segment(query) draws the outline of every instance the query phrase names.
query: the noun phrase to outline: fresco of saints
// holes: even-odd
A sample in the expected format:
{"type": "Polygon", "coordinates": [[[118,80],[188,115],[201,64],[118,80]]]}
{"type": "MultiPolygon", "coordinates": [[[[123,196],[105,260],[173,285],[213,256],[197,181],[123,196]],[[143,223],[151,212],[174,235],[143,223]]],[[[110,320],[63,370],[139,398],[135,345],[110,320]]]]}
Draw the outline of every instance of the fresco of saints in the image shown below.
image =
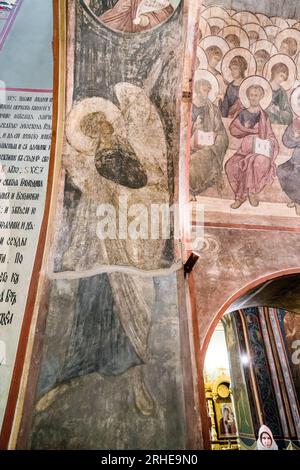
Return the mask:
{"type": "Polygon", "coordinates": [[[257,73],[258,75],[262,75],[263,74],[263,70],[265,65],[268,61],[270,59],[270,55],[266,50],[260,49],[261,50],[257,50],[254,54],[255,60],[256,58],[257,68],[257,73]]]}
{"type": "Polygon", "coordinates": [[[250,46],[251,45],[256,42],[260,39],[267,39],[267,36],[264,30],[259,24],[254,23],[251,23],[243,25],[243,29],[247,32],[250,42],[250,46]]]}
{"type": "Polygon", "coordinates": [[[281,53],[289,55],[290,57],[294,57],[296,55],[297,51],[297,43],[295,39],[291,37],[283,40],[280,46],[279,51],[281,53]]]}
{"type": "Polygon", "coordinates": [[[216,184],[218,192],[221,192],[223,182],[222,177],[223,161],[228,145],[228,138],[218,107],[211,103],[218,92],[218,83],[216,79],[210,72],[203,70],[198,71],[200,79],[195,81],[194,90],[195,94],[193,108],[193,122],[191,144],[190,179],[190,187],[191,193],[194,197],[212,186],[216,184]]]}
{"type": "Polygon", "coordinates": [[[275,40],[275,44],[278,50],[282,54],[287,54],[290,58],[294,58],[299,51],[300,35],[300,31],[295,28],[288,28],[279,32],[276,36],[275,40]]]}
{"type": "Polygon", "coordinates": [[[224,57],[222,63],[222,73],[225,81],[229,82],[224,98],[225,99],[219,101],[219,107],[223,118],[224,117],[233,119],[243,108],[239,99],[239,89],[241,84],[247,75],[253,75],[256,71],[256,65],[254,57],[249,50],[242,48],[236,48],[230,50],[224,57]]]}
{"type": "Polygon", "coordinates": [[[199,27],[198,31],[199,37],[198,35],[199,44],[201,40],[207,36],[212,35],[209,23],[207,22],[205,18],[201,17],[199,21],[199,27]]]}
{"type": "Polygon", "coordinates": [[[233,79],[228,86],[223,100],[219,103],[222,116],[232,118],[241,110],[241,104],[239,98],[239,87],[245,77],[246,69],[247,71],[248,65],[246,59],[242,56],[237,56],[230,60],[229,68],[233,79]]]}
{"type": "Polygon", "coordinates": [[[114,6],[99,16],[100,20],[109,27],[114,30],[133,33],[150,29],[158,25],[163,22],[174,12],[174,8],[168,0],[118,0],[114,6]]]}
{"type": "Polygon", "coordinates": [[[234,25],[228,25],[222,30],[220,34],[222,35],[228,44],[231,49],[239,47],[242,47],[248,49],[250,45],[249,37],[248,36],[245,30],[238,26],[234,25]]]}
{"type": "MultiPolygon", "coordinates": [[[[205,51],[207,58],[208,63],[207,67],[208,71],[212,73],[217,79],[219,84],[219,94],[218,99],[223,98],[226,90],[226,85],[220,70],[221,62],[224,56],[229,50],[229,46],[226,41],[222,37],[214,36],[208,36],[201,41],[200,45],[205,51]]],[[[200,64],[202,69],[206,68],[200,64]]]]}
{"type": "Polygon", "coordinates": [[[248,198],[251,205],[255,207],[259,205],[258,194],[264,189],[266,185],[272,182],[276,174],[275,159],[278,153],[279,146],[274,134],[268,114],[264,110],[269,104],[272,98],[272,91],[268,82],[262,77],[255,76],[247,78],[240,87],[240,99],[246,109],[242,110],[230,125],[230,132],[233,137],[241,139],[241,144],[237,152],[226,162],[225,169],[229,182],[235,196],[235,201],[231,206],[232,209],[238,209],[248,198]]]}
{"type": "Polygon", "coordinates": [[[275,40],[277,36],[280,32],[280,28],[278,26],[274,25],[267,25],[264,29],[267,35],[268,40],[273,43],[275,40]]]}
{"type": "Polygon", "coordinates": [[[200,41],[200,45],[205,51],[207,57],[208,63],[208,69],[211,73],[217,77],[221,77],[220,66],[221,66],[221,62],[224,56],[229,50],[229,46],[225,39],[219,36],[209,36],[200,41]]]}
{"type": "Polygon", "coordinates": [[[234,34],[228,34],[225,38],[231,49],[232,48],[239,47],[240,45],[240,40],[238,36],[234,34]]]}
{"type": "Polygon", "coordinates": [[[219,46],[213,45],[208,47],[205,51],[208,61],[208,69],[214,76],[220,75],[220,73],[217,67],[220,63],[223,57],[223,55],[222,51],[219,46]]]}
{"type": "Polygon", "coordinates": [[[259,75],[263,76],[263,71],[266,64],[270,59],[270,58],[275,55],[279,53],[276,47],[273,43],[268,40],[264,39],[260,39],[252,44],[250,51],[254,54],[257,66],[257,75],[259,75]]]}
{"type": "Polygon", "coordinates": [[[293,149],[292,157],[287,161],[277,167],[277,175],[282,188],[290,199],[287,207],[294,207],[297,215],[300,215],[300,140],[300,116],[300,91],[300,87],[297,87],[291,97],[291,102],[294,111],[297,116],[295,120],[287,127],[283,136],[283,144],[288,148],[293,149]]]}
{"type": "Polygon", "coordinates": [[[295,79],[295,75],[293,71],[295,65],[293,61],[287,57],[283,58],[287,63],[281,62],[276,63],[273,65],[270,64],[274,62],[274,57],[278,57],[283,56],[279,55],[273,57],[266,65],[266,69],[270,69],[270,73],[264,71],[264,75],[269,81],[272,88],[272,100],[271,104],[267,110],[271,122],[275,124],[288,125],[292,122],[293,116],[292,110],[289,101],[287,92],[284,88],[286,83],[290,86],[295,79]]]}
{"type": "Polygon", "coordinates": [[[253,31],[249,31],[249,35],[250,43],[251,44],[255,42],[259,39],[259,33],[257,31],[251,30],[253,31]]]}
{"type": "Polygon", "coordinates": [[[210,26],[211,32],[211,34],[215,36],[219,35],[220,31],[224,28],[226,24],[224,20],[224,19],[216,17],[212,17],[207,20],[210,26]]]}

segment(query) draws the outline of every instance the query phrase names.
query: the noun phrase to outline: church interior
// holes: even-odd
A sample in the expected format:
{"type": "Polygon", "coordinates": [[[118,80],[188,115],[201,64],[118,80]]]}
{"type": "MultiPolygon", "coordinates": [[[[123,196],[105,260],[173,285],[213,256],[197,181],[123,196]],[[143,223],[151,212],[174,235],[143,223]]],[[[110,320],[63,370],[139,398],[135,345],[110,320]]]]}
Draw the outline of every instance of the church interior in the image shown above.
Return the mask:
{"type": "Polygon", "coordinates": [[[300,4],[298,0],[104,0],[18,0],[0,2],[0,450],[198,450],[227,451],[258,450],[300,450],[300,4]]]}

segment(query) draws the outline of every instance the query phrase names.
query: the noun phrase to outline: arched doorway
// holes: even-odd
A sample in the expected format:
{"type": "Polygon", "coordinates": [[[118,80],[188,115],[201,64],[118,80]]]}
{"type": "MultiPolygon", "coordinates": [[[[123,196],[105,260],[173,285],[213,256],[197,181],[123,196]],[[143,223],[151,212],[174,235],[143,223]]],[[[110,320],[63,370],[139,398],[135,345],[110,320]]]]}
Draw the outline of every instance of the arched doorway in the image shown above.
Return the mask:
{"type": "Polygon", "coordinates": [[[256,449],[259,430],[262,425],[268,425],[279,448],[284,449],[289,448],[300,449],[300,306],[300,275],[296,273],[267,278],[244,289],[217,314],[207,335],[202,351],[203,378],[205,390],[205,405],[209,419],[205,421],[212,449],[256,449]]]}

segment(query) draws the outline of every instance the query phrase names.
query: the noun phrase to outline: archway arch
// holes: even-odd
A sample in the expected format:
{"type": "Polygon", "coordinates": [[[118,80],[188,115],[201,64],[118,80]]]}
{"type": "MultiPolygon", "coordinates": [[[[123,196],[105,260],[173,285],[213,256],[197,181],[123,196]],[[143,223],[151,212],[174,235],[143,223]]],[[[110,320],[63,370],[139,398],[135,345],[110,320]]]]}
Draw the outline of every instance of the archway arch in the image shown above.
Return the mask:
{"type": "Polygon", "coordinates": [[[205,336],[201,349],[201,356],[205,356],[209,343],[216,326],[224,314],[230,311],[231,306],[233,306],[238,299],[243,298],[252,292],[254,288],[259,288],[260,286],[264,286],[267,282],[282,278],[286,276],[299,275],[299,283],[300,281],[300,267],[298,268],[292,268],[274,272],[256,279],[246,284],[229,297],[228,299],[217,312],[212,321],[205,336]]]}
{"type": "MultiPolygon", "coordinates": [[[[199,384],[199,390],[200,408],[206,411],[205,390],[203,376],[204,364],[207,350],[216,327],[224,315],[224,314],[236,311],[243,307],[247,308],[253,306],[279,307],[300,314],[300,267],[295,268],[280,270],[257,278],[246,284],[235,292],[227,299],[216,313],[213,318],[204,337],[202,344],[198,343],[199,347],[198,351],[197,364],[199,384]],[[293,285],[293,289],[286,288],[293,285]],[[281,295],[281,301],[278,300],[281,295]]],[[[201,413],[202,426],[203,432],[203,439],[205,448],[210,448],[208,426],[208,421],[204,415],[206,413],[201,413]]]]}

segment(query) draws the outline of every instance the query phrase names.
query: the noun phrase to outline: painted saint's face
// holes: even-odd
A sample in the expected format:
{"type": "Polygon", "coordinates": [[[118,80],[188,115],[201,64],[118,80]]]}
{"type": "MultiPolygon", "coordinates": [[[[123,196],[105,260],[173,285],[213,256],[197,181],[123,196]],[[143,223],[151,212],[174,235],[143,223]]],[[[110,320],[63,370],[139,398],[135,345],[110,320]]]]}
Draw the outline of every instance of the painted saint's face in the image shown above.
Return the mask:
{"type": "Polygon", "coordinates": [[[250,42],[250,44],[251,44],[259,39],[259,34],[255,31],[250,31],[248,34],[250,42]]]}
{"type": "Polygon", "coordinates": [[[266,62],[265,61],[264,59],[256,59],[257,68],[257,72],[260,76],[261,75],[266,62]]]}
{"type": "Polygon", "coordinates": [[[261,95],[261,94],[260,90],[253,88],[249,90],[248,97],[250,104],[251,107],[258,107],[260,103],[261,95]]]}
{"type": "Polygon", "coordinates": [[[289,49],[287,45],[288,44],[282,43],[280,47],[280,48],[279,52],[284,54],[288,54],[289,56],[289,49]]]}
{"type": "Polygon", "coordinates": [[[235,35],[228,35],[225,39],[228,43],[230,47],[231,48],[238,47],[240,46],[240,42],[239,38],[235,35]]]}
{"type": "Polygon", "coordinates": [[[287,77],[285,73],[283,72],[279,72],[281,73],[276,74],[274,78],[274,81],[280,85],[281,84],[288,79],[287,78],[287,77]]]}
{"type": "MultiPolygon", "coordinates": [[[[263,71],[263,69],[268,60],[268,58],[267,53],[265,57],[258,53],[256,53],[255,56],[256,61],[257,65],[257,74],[262,75],[263,71]]],[[[263,52],[265,52],[264,50],[263,52]]]]}
{"type": "Polygon", "coordinates": [[[101,132],[101,126],[103,122],[103,115],[100,113],[95,112],[97,113],[92,113],[85,117],[81,122],[80,126],[83,133],[84,134],[89,137],[93,139],[99,137],[99,133],[101,132]]]}
{"type": "Polygon", "coordinates": [[[272,444],[272,442],[271,438],[268,433],[263,433],[261,437],[261,441],[263,446],[267,448],[270,448],[272,444]]]}
{"type": "Polygon", "coordinates": [[[201,84],[199,88],[199,94],[202,98],[207,99],[210,91],[210,89],[207,85],[203,84],[201,84]]]}
{"type": "Polygon", "coordinates": [[[216,68],[219,63],[221,59],[219,55],[217,54],[209,54],[209,65],[214,68],[216,68]]]}
{"type": "Polygon", "coordinates": [[[220,30],[221,29],[217,26],[212,26],[211,29],[211,34],[214,35],[218,35],[218,34],[220,30]]]}
{"type": "MultiPolygon", "coordinates": [[[[281,53],[289,55],[291,58],[295,52],[295,51],[291,50],[293,49],[293,42],[292,44],[292,48],[287,41],[283,41],[281,44],[279,51],[281,53]]],[[[295,49],[297,49],[297,45],[295,42],[295,49]]]]}
{"type": "Polygon", "coordinates": [[[237,65],[232,65],[231,64],[230,69],[233,79],[236,79],[241,78],[241,74],[240,67],[237,65]]]}

